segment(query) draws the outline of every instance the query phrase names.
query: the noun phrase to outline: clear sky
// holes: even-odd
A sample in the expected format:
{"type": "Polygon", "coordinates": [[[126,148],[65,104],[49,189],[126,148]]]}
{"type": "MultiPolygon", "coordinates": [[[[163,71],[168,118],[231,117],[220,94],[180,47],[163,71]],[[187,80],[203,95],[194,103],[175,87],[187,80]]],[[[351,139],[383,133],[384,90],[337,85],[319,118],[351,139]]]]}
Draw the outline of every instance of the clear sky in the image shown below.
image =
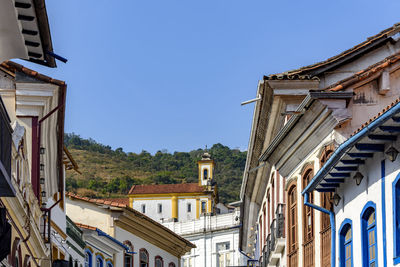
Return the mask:
{"type": "Polygon", "coordinates": [[[68,64],[58,63],[58,69],[51,69],[21,61],[25,65],[53,77],[67,82],[66,132],[74,132],[85,138],[91,138],[115,148],[121,147],[127,152],[138,152],[146,150],[152,153],[162,149],[170,151],[189,151],[219,142],[234,148],[247,149],[254,104],[240,106],[241,102],[255,97],[258,82],[265,74],[276,73],[321,61],[351,47],[386,28],[400,21],[400,1],[370,0],[301,1],[287,0],[275,1],[263,0],[106,0],[46,0],[55,53],[69,59],[68,64]]]}

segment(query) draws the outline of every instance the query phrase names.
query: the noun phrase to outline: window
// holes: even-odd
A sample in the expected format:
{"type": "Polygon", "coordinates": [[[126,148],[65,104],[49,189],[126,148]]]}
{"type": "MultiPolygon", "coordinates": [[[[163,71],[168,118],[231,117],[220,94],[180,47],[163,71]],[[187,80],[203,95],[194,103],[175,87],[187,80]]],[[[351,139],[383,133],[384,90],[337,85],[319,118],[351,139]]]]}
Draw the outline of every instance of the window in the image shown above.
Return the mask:
{"type": "Polygon", "coordinates": [[[128,240],[127,240],[122,243],[125,245],[129,248],[129,252],[132,252],[130,253],[125,252],[124,257],[124,267],[133,267],[133,254],[132,254],[134,250],[133,247],[132,243],[128,240]]]}
{"type": "Polygon", "coordinates": [[[343,267],[352,267],[353,265],[353,256],[352,235],[352,224],[351,220],[347,219],[345,219],[340,228],[339,233],[339,242],[340,266],[343,267]]]}
{"type": "Polygon", "coordinates": [[[392,185],[393,194],[392,198],[393,198],[393,230],[394,256],[394,264],[396,264],[400,263],[400,173],[396,178],[392,185]]]}
{"type": "Polygon", "coordinates": [[[146,249],[142,248],[141,250],[140,248],[139,255],[140,263],[140,267],[149,267],[149,255],[146,249]]]}
{"type": "Polygon", "coordinates": [[[208,169],[204,169],[203,172],[203,179],[206,180],[208,179],[208,169]]]}
{"type": "Polygon", "coordinates": [[[102,256],[98,254],[97,256],[96,254],[96,267],[103,267],[103,258],[102,256]]]}
{"type": "Polygon", "coordinates": [[[376,237],[377,233],[376,220],[376,204],[370,201],[366,205],[363,210],[361,216],[362,243],[363,266],[368,267],[374,267],[378,266],[377,257],[377,241],[376,237]]]}
{"type": "Polygon", "coordinates": [[[295,183],[289,186],[288,191],[287,200],[288,198],[288,262],[288,267],[298,267],[297,260],[297,205],[297,187],[295,183]]]}
{"type": "Polygon", "coordinates": [[[163,267],[163,261],[162,257],[158,256],[156,256],[155,259],[155,267],[163,267]]]}
{"type": "Polygon", "coordinates": [[[192,257],[187,257],[189,258],[183,258],[183,267],[193,267],[194,265],[194,261],[192,257]]]}
{"type": "Polygon", "coordinates": [[[201,213],[206,213],[206,204],[207,202],[206,201],[202,201],[201,204],[201,213]]]}
{"type": "Polygon", "coordinates": [[[188,203],[187,206],[187,212],[191,212],[192,207],[191,209],[191,203],[188,203]]]}
{"type": "Polygon", "coordinates": [[[146,206],[147,205],[143,204],[141,206],[142,213],[145,213],[146,211],[146,206]]]}
{"type": "Polygon", "coordinates": [[[113,267],[113,262],[112,264],[111,260],[108,259],[106,262],[106,267],[113,267]]]}
{"type": "Polygon", "coordinates": [[[159,203],[158,206],[158,213],[162,213],[162,204],[159,203]]]}
{"type": "MultiPolygon", "coordinates": [[[[314,251],[315,253],[314,246],[314,212],[312,208],[303,204],[303,244],[304,248],[303,261],[305,266],[314,267],[314,251]]],[[[303,187],[303,191],[311,180],[313,176],[313,169],[311,165],[304,170],[302,177],[303,187]]],[[[309,203],[313,203],[313,193],[309,194],[310,199],[309,203]]]]}
{"type": "Polygon", "coordinates": [[[85,267],[92,267],[92,252],[88,249],[86,249],[85,252],[85,267]]]}
{"type": "Polygon", "coordinates": [[[168,267],[175,267],[176,265],[172,262],[170,263],[169,263],[168,267]]]}
{"type": "Polygon", "coordinates": [[[217,259],[218,267],[224,267],[231,266],[232,260],[232,256],[230,250],[230,242],[222,242],[216,244],[217,255],[217,259]]]}

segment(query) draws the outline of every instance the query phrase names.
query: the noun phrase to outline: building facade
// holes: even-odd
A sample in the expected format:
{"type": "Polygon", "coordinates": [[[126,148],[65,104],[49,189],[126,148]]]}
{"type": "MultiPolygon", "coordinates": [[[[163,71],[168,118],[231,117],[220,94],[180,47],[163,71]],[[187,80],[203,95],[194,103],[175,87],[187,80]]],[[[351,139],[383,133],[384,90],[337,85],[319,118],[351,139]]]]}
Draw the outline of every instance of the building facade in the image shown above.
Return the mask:
{"type": "Polygon", "coordinates": [[[199,178],[198,183],[170,184],[156,185],[133,185],[129,192],[129,203],[130,207],[142,213],[159,222],[178,221],[183,222],[198,219],[204,215],[216,212],[216,205],[218,202],[218,193],[216,184],[213,178],[215,164],[209,153],[204,153],[201,160],[198,161],[198,166],[199,178]]]}
{"type": "Polygon", "coordinates": [[[68,215],[84,232],[84,238],[87,246],[85,250],[87,262],[92,263],[85,266],[93,266],[98,259],[105,264],[99,266],[105,266],[107,258],[112,266],[165,266],[172,267],[179,266],[181,257],[196,246],[150,218],[135,210],[128,207],[126,203],[113,202],[109,200],[91,199],[85,197],[81,197],[71,193],[67,193],[66,206],[68,215]],[[114,242],[113,248],[105,254],[95,258],[96,253],[93,247],[102,248],[103,245],[95,245],[100,236],[102,240],[108,239],[114,242]]]}
{"type": "MultiPolygon", "coordinates": [[[[337,236],[332,236],[336,228],[331,225],[331,216],[304,204],[306,197],[302,193],[309,185],[315,175],[327,162],[338,146],[349,138],[354,131],[392,102],[400,95],[396,64],[400,46],[399,39],[399,25],[394,25],[364,42],[328,60],[292,71],[279,74],[266,76],[259,84],[257,95],[260,96],[255,107],[253,123],[241,193],[243,204],[240,246],[249,258],[249,262],[257,262],[256,265],[269,266],[338,266],[332,244],[337,236]],[[279,228],[284,230],[276,232],[279,228]]],[[[319,206],[325,211],[334,211],[333,202],[335,184],[346,178],[341,173],[332,175],[309,196],[308,202],[319,206]]],[[[345,162],[351,164],[353,160],[358,160],[356,151],[352,158],[345,162]]],[[[338,166],[342,171],[344,166],[338,166]]]]}

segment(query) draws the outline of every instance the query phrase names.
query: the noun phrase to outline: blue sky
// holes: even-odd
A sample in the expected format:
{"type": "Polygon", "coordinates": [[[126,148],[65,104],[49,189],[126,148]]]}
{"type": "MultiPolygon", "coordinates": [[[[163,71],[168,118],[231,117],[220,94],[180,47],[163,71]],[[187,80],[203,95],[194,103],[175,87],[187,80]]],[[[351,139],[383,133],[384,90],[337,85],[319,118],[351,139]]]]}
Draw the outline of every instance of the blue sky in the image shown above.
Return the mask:
{"type": "Polygon", "coordinates": [[[207,0],[153,0],[70,0],[66,1],[46,0],[55,53],[69,59],[68,64],[58,63],[58,69],[50,69],[23,61],[18,62],[52,77],[66,81],[68,85],[66,119],[66,132],[74,132],[85,138],[91,138],[115,148],[121,147],[127,152],[138,152],[146,150],[152,153],[162,149],[170,151],[187,151],[218,143],[245,150],[248,143],[254,104],[239,106],[241,102],[255,97],[258,82],[264,74],[276,73],[321,61],[351,47],[399,21],[400,1],[346,0],[329,1],[207,0]]]}

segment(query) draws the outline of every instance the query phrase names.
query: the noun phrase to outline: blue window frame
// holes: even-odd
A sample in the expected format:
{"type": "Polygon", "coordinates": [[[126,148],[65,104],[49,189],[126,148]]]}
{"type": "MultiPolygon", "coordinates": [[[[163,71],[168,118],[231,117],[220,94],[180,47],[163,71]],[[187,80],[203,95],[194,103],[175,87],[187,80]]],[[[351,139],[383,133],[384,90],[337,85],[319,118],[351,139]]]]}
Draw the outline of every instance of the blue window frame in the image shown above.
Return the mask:
{"type": "Polygon", "coordinates": [[[393,203],[393,241],[394,247],[393,245],[394,251],[394,264],[399,264],[400,262],[400,174],[398,174],[396,178],[393,182],[392,184],[393,196],[392,195],[393,203]]]}
{"type": "Polygon", "coordinates": [[[352,227],[352,221],[349,219],[345,219],[342,224],[339,231],[339,239],[340,245],[339,249],[340,257],[340,266],[343,267],[353,267],[353,258],[352,227]]]}
{"type": "Polygon", "coordinates": [[[112,264],[111,260],[106,260],[106,267],[113,267],[113,262],[112,264]]]}
{"type": "Polygon", "coordinates": [[[104,263],[104,260],[102,256],[100,255],[96,255],[96,267],[103,267],[104,263]]]}
{"type": "Polygon", "coordinates": [[[90,267],[94,266],[92,264],[92,253],[89,249],[85,249],[85,267],[90,267]]]}
{"type": "Polygon", "coordinates": [[[377,234],[376,211],[376,204],[370,201],[365,206],[361,214],[362,245],[363,265],[365,267],[378,267],[377,254],[377,234]]]}

